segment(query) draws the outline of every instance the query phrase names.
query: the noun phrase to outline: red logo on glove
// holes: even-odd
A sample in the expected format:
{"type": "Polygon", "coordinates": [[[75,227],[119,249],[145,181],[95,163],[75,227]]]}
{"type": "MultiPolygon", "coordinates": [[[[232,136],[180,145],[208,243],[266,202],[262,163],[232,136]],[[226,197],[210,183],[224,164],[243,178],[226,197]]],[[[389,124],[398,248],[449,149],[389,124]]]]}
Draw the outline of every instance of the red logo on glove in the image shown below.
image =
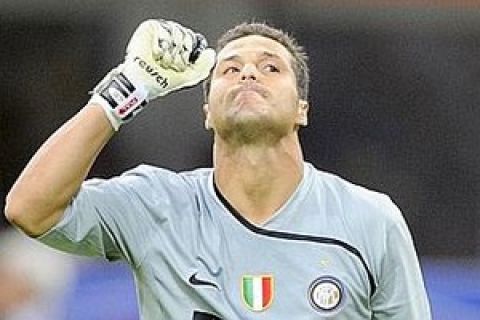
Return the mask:
{"type": "Polygon", "coordinates": [[[118,114],[122,117],[126,115],[131,109],[137,105],[138,101],[139,100],[135,97],[131,97],[133,98],[129,101],[123,106],[118,108],[118,114]]]}

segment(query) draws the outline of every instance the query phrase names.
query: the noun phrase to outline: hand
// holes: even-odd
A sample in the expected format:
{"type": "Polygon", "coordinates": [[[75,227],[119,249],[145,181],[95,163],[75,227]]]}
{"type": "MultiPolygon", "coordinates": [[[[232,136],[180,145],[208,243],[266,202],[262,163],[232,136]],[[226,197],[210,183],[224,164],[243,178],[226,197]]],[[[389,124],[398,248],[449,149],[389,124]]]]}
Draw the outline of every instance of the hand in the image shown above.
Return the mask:
{"type": "Polygon", "coordinates": [[[163,96],[170,92],[178,89],[195,85],[207,77],[215,62],[215,53],[213,49],[207,47],[207,43],[204,37],[173,21],[155,20],[147,20],[141,24],[134,33],[127,47],[127,53],[122,72],[129,78],[135,79],[144,84],[148,92],[148,99],[150,100],[159,96],[163,96]]]}
{"type": "Polygon", "coordinates": [[[157,20],[150,19],[141,23],[132,36],[127,47],[125,61],[113,70],[94,88],[91,102],[101,104],[115,130],[122,124],[130,120],[136,114],[143,109],[147,102],[159,96],[163,96],[175,90],[195,85],[207,78],[215,62],[215,53],[213,49],[207,47],[207,42],[203,36],[173,21],[157,20]]]}

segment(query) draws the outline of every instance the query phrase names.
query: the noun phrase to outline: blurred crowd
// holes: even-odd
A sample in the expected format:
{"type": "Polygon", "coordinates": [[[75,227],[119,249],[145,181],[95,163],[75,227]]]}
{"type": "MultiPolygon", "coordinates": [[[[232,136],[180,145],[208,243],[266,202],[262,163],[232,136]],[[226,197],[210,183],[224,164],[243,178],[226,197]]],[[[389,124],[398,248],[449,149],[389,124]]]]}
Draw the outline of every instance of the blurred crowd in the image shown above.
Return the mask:
{"type": "Polygon", "coordinates": [[[50,248],[24,235],[14,228],[5,226],[0,228],[0,320],[138,320],[138,311],[132,274],[125,263],[109,263],[103,260],[80,257],[66,254],[50,248]]]}
{"type": "Polygon", "coordinates": [[[0,320],[48,320],[65,318],[62,299],[66,296],[67,291],[74,279],[75,271],[75,263],[72,257],[53,250],[23,235],[18,231],[12,228],[3,230],[0,235],[0,320]]]}

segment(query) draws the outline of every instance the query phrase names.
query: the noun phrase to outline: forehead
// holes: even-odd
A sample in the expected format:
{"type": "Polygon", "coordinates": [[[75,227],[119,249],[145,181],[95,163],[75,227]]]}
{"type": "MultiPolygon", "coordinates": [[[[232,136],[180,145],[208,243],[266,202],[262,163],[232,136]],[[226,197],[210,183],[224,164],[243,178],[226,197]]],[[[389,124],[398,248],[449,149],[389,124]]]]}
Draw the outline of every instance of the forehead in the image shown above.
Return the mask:
{"type": "Polygon", "coordinates": [[[217,61],[220,62],[233,56],[239,56],[241,57],[251,55],[261,55],[267,53],[278,57],[290,63],[292,56],[288,50],[280,43],[272,39],[258,35],[249,35],[237,39],[230,42],[218,52],[217,61]]]}

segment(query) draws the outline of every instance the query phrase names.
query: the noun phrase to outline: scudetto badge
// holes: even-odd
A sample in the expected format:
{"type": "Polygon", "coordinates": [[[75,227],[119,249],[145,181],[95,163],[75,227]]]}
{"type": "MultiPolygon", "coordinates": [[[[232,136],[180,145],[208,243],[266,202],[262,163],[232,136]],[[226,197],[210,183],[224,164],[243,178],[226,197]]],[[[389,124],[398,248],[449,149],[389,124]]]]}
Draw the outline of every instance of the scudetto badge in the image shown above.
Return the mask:
{"type": "Polygon", "coordinates": [[[270,307],[273,301],[274,293],[274,279],[273,275],[242,275],[242,283],[241,287],[243,300],[246,306],[252,311],[260,312],[264,311],[270,307]]]}
{"type": "Polygon", "coordinates": [[[314,280],[310,286],[308,291],[308,295],[309,301],[313,308],[320,312],[329,314],[338,312],[343,307],[345,298],[345,293],[344,288],[341,282],[337,279],[333,277],[329,276],[324,276],[314,280]]]}

